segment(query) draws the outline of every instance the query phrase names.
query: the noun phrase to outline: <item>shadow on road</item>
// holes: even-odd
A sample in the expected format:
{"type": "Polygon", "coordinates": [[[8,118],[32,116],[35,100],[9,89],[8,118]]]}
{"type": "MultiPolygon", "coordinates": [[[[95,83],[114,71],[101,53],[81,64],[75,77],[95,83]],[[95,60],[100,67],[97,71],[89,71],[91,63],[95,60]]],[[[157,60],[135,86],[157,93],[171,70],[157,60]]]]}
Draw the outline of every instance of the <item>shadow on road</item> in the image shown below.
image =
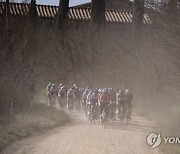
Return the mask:
{"type": "Polygon", "coordinates": [[[132,121],[128,124],[127,124],[125,119],[121,125],[121,123],[119,119],[118,120],[113,122],[112,124],[108,124],[108,123],[104,126],[98,121],[97,120],[95,124],[91,124],[87,117],[84,117],[83,114],[79,114],[78,112],[74,112],[70,114],[71,116],[71,122],[65,125],[68,126],[85,126],[89,127],[94,126],[99,126],[103,128],[101,129],[114,129],[128,131],[132,131],[148,133],[148,132],[153,131],[157,129],[157,127],[155,127],[155,124],[142,117],[137,116],[133,116],[132,121]]]}
{"type": "Polygon", "coordinates": [[[157,129],[158,128],[154,126],[156,125],[150,121],[147,121],[147,119],[145,119],[142,117],[133,117],[132,121],[128,124],[127,124],[125,119],[122,124],[121,124],[119,120],[115,121],[113,124],[109,125],[108,124],[104,126],[106,127],[103,128],[108,129],[114,129],[123,130],[130,131],[143,132],[147,132],[152,131],[157,129]]]}

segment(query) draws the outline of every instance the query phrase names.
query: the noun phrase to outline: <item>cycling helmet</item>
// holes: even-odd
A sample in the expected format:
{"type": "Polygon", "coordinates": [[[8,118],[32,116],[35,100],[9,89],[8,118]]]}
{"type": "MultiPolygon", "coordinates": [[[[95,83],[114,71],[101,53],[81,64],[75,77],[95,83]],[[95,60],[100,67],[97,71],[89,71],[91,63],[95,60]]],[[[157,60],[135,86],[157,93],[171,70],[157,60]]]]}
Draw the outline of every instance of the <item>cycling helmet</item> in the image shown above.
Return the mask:
{"type": "Polygon", "coordinates": [[[73,87],[77,87],[77,84],[74,84],[73,87]]]}
{"type": "Polygon", "coordinates": [[[101,93],[102,91],[103,90],[99,89],[98,92],[101,93]]]}
{"type": "Polygon", "coordinates": [[[103,91],[103,93],[108,93],[108,89],[106,87],[103,91]]]}
{"type": "Polygon", "coordinates": [[[75,87],[75,90],[79,90],[79,88],[77,87],[75,87]]]}
{"type": "Polygon", "coordinates": [[[59,84],[59,87],[62,87],[63,85],[64,84],[59,84]]]}
{"type": "Polygon", "coordinates": [[[108,91],[111,92],[113,91],[113,88],[109,88],[108,91]]]}
{"type": "Polygon", "coordinates": [[[96,89],[95,88],[94,93],[98,93],[98,89],[96,89]]]}
{"type": "Polygon", "coordinates": [[[128,89],[126,89],[125,93],[128,94],[130,93],[130,90],[128,89]]]}

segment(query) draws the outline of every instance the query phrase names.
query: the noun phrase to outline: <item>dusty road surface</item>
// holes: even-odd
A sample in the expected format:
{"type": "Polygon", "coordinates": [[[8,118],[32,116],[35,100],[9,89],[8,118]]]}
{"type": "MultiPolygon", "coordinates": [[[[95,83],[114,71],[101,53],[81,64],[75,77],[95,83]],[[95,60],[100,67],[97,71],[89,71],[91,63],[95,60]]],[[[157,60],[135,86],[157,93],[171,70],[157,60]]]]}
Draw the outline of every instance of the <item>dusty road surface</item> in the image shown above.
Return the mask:
{"type": "Polygon", "coordinates": [[[2,154],[159,154],[158,149],[151,149],[147,146],[146,141],[146,136],[151,132],[156,130],[153,123],[150,122],[145,118],[134,115],[132,121],[129,125],[125,124],[121,124],[117,120],[112,126],[108,125],[104,128],[100,123],[92,124],[85,118],[80,114],[75,113],[73,116],[74,121],[67,125],[59,128],[54,129],[38,136],[26,139],[16,143],[8,147],[2,154]]]}

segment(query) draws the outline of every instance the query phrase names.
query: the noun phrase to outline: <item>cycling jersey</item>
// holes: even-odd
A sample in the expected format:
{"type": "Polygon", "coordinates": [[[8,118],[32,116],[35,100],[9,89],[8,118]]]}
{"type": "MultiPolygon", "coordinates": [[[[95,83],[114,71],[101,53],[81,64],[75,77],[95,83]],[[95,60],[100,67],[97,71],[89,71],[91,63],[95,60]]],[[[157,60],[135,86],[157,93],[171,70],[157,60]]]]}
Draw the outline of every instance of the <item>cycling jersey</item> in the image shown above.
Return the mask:
{"type": "Polygon", "coordinates": [[[110,94],[109,92],[109,97],[110,101],[111,101],[115,102],[116,100],[116,93],[115,92],[111,92],[110,94]]]}
{"type": "Polygon", "coordinates": [[[109,97],[108,93],[105,93],[101,95],[100,98],[100,104],[108,104],[109,102],[109,97]]]}
{"type": "Polygon", "coordinates": [[[90,99],[90,104],[92,105],[96,105],[98,102],[98,95],[92,94],[91,98],[90,99]]]}
{"type": "Polygon", "coordinates": [[[88,92],[84,92],[82,97],[83,101],[86,101],[87,100],[88,92]]]}
{"type": "Polygon", "coordinates": [[[88,94],[87,97],[87,104],[90,104],[91,98],[91,94],[88,94]]]}
{"type": "Polygon", "coordinates": [[[119,94],[118,97],[118,102],[121,103],[125,103],[127,100],[127,98],[125,94],[119,94]]]}
{"type": "Polygon", "coordinates": [[[74,98],[78,98],[78,100],[81,96],[81,94],[79,90],[79,89],[75,89],[74,92],[74,98]]]}
{"type": "Polygon", "coordinates": [[[53,95],[57,95],[57,91],[56,90],[54,87],[51,87],[50,90],[50,94],[53,95]]]}
{"type": "Polygon", "coordinates": [[[126,97],[128,102],[130,102],[134,99],[133,98],[132,94],[127,94],[126,97]]]}
{"type": "Polygon", "coordinates": [[[48,85],[47,88],[48,93],[50,93],[51,85],[48,85]]]}
{"type": "Polygon", "coordinates": [[[66,95],[66,89],[65,88],[61,88],[59,91],[58,95],[61,97],[65,97],[66,95]]]}
{"type": "Polygon", "coordinates": [[[74,97],[73,96],[73,91],[71,90],[70,89],[67,93],[67,97],[70,98],[74,97]]]}

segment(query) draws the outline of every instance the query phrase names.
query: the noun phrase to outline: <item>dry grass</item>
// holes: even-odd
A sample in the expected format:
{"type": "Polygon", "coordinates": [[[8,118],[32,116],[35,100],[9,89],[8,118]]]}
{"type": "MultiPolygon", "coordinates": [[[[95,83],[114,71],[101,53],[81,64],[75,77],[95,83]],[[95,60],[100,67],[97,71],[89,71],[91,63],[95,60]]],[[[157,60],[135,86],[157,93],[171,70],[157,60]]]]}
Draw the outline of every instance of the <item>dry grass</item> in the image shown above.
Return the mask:
{"type": "MultiPolygon", "coordinates": [[[[150,105],[145,104],[135,108],[136,112],[140,113],[140,114],[149,118],[155,121],[159,127],[162,136],[172,136],[179,137],[180,135],[180,122],[179,118],[180,112],[180,106],[177,104],[175,104],[160,106],[158,104],[154,103],[153,107],[149,102],[150,105]]],[[[180,153],[180,149],[179,145],[175,144],[161,144],[160,148],[163,153],[166,154],[178,154],[180,153]]]]}
{"type": "Polygon", "coordinates": [[[69,121],[69,117],[68,116],[65,112],[56,110],[48,107],[44,105],[40,104],[39,104],[35,107],[34,107],[32,111],[28,113],[18,114],[15,116],[15,120],[14,122],[10,122],[8,117],[6,116],[1,116],[0,119],[0,127],[1,125],[0,134],[0,151],[6,146],[13,142],[32,135],[38,132],[42,132],[43,130],[59,126],[69,121]]]}

